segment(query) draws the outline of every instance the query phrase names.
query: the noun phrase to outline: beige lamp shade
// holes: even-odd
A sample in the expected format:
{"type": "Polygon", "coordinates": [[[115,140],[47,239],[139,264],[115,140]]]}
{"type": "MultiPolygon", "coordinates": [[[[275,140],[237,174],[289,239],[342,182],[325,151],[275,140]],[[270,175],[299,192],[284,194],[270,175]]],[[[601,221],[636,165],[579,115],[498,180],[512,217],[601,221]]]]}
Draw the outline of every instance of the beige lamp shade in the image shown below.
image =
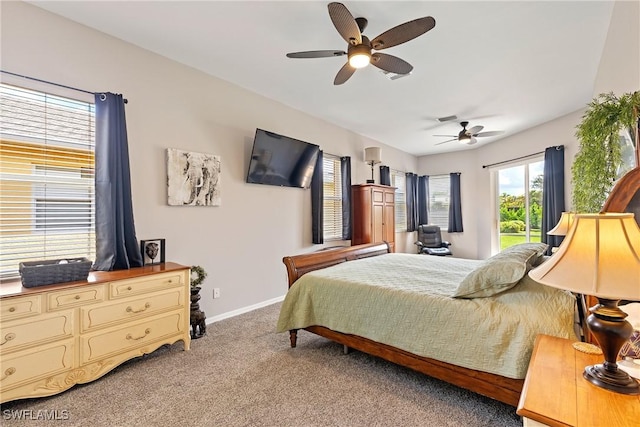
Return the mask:
{"type": "Polygon", "coordinates": [[[579,293],[610,299],[640,299],[640,230],[632,213],[602,213],[600,214],[576,214],[569,230],[558,250],[549,260],[529,272],[529,276],[542,284],[579,293]]]}
{"type": "Polygon", "coordinates": [[[365,149],[365,162],[370,163],[375,163],[373,164],[381,163],[381,148],[379,147],[368,147],[366,148],[365,149]]]}
{"type": "Polygon", "coordinates": [[[548,235],[565,236],[567,233],[572,223],[575,214],[572,212],[562,212],[561,216],[558,222],[555,227],[551,230],[547,232],[548,235]]]}

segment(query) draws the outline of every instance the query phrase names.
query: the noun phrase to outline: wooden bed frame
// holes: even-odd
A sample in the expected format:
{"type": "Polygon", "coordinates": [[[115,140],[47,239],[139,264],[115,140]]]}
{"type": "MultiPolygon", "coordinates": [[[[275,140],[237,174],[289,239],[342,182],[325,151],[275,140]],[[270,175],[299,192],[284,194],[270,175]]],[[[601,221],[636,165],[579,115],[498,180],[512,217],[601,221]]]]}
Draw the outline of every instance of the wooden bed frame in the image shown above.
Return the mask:
{"type": "MultiPolygon", "coordinates": [[[[469,369],[413,354],[397,348],[370,340],[359,336],[340,333],[321,326],[309,326],[305,330],[334,341],[343,345],[409,368],[444,381],[516,407],[524,384],[524,379],[513,379],[493,374],[469,369]]],[[[377,243],[325,250],[301,255],[284,257],[283,261],[287,269],[289,287],[305,273],[333,265],[357,259],[380,255],[391,251],[387,243],[377,243]]],[[[636,167],[619,180],[609,196],[602,210],[604,212],[635,212],[636,220],[640,225],[640,167],[636,167]]],[[[290,330],[291,347],[296,347],[297,330],[290,330]]]]}
{"type": "MultiPolygon", "coordinates": [[[[354,335],[340,333],[321,326],[311,326],[303,329],[357,350],[412,369],[430,376],[508,404],[516,408],[524,382],[524,379],[514,379],[461,367],[436,360],[416,355],[397,348],[354,335]]],[[[301,255],[284,257],[283,261],[287,268],[289,287],[300,277],[308,272],[352,260],[384,254],[390,252],[390,247],[385,243],[374,243],[321,251],[301,255]]],[[[290,337],[291,347],[296,347],[297,335],[297,330],[290,330],[290,337]]]]}

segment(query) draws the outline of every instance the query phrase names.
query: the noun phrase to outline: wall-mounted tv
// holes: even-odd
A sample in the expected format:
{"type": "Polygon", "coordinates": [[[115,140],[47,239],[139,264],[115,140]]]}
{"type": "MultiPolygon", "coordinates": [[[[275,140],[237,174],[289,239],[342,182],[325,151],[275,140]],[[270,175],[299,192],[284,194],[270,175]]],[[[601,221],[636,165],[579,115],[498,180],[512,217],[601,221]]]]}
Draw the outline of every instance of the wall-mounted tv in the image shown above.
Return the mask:
{"type": "Polygon", "coordinates": [[[309,188],[319,151],[320,146],[260,129],[256,130],[247,176],[247,182],[279,186],[309,188]]]}

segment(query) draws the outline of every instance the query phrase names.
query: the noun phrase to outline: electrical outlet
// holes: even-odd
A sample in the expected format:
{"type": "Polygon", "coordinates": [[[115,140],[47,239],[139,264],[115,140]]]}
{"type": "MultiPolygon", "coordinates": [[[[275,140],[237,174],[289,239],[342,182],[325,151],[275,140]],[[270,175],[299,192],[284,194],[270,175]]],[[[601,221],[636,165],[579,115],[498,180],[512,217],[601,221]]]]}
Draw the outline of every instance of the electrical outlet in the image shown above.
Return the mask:
{"type": "Polygon", "coordinates": [[[220,288],[214,288],[213,293],[213,298],[215,299],[220,298],[220,288]]]}

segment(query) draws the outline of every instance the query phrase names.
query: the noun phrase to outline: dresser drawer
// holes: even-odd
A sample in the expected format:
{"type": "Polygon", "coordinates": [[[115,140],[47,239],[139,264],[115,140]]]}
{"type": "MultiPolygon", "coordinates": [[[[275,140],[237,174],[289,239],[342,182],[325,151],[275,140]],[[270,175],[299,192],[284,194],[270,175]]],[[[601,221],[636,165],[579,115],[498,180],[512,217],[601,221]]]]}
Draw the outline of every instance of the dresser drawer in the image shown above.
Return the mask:
{"type": "Polygon", "coordinates": [[[183,274],[177,273],[165,273],[151,276],[147,276],[140,278],[123,280],[111,283],[110,286],[110,294],[111,298],[121,298],[157,290],[167,289],[165,288],[175,287],[183,285],[183,274]]]}
{"type": "Polygon", "coordinates": [[[183,288],[173,288],[172,290],[123,300],[113,304],[104,304],[82,307],[81,310],[81,327],[83,332],[100,327],[149,316],[163,312],[172,311],[185,306],[185,292],[183,288]]]}
{"type": "Polygon", "coordinates": [[[78,287],[71,289],[51,292],[47,295],[48,299],[48,309],[49,311],[67,308],[102,301],[104,298],[104,286],[92,286],[90,287],[78,287]]]}
{"type": "Polygon", "coordinates": [[[142,321],[116,328],[112,328],[103,332],[85,335],[81,336],[81,364],[87,364],[114,354],[122,353],[128,350],[144,346],[166,337],[180,334],[185,331],[185,322],[183,310],[149,318],[142,321]]]}
{"type": "Polygon", "coordinates": [[[70,311],[56,313],[52,315],[43,315],[36,318],[26,319],[10,322],[3,322],[0,326],[0,355],[15,349],[27,346],[72,336],[74,331],[73,322],[73,312],[70,311]]]}
{"type": "Polygon", "coordinates": [[[0,384],[3,391],[31,382],[40,378],[44,378],[50,376],[72,369],[74,361],[73,339],[69,339],[64,341],[47,345],[32,349],[16,352],[9,355],[3,355],[1,359],[0,376],[0,384]]]}
{"type": "Polygon", "coordinates": [[[19,318],[31,316],[41,313],[41,295],[32,295],[30,296],[7,298],[0,300],[0,317],[3,321],[7,321],[19,318]]]}

